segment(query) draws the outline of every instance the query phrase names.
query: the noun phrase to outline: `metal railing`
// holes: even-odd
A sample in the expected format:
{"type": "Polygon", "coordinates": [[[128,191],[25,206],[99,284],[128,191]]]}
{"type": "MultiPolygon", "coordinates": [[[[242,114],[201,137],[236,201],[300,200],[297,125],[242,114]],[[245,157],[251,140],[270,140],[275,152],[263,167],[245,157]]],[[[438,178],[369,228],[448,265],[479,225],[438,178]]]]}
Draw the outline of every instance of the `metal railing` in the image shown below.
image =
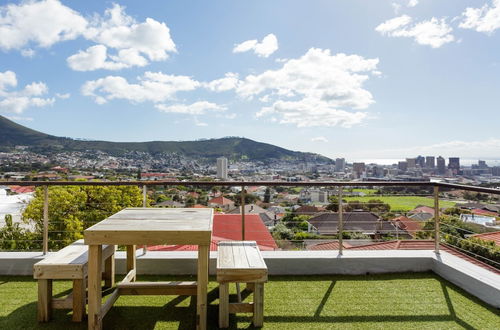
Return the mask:
{"type": "MultiPolygon", "coordinates": [[[[277,187],[275,186],[294,187],[314,187],[335,188],[338,200],[338,238],[339,254],[343,254],[343,237],[345,232],[344,225],[344,218],[345,210],[343,200],[345,196],[344,191],[345,187],[353,188],[376,187],[423,187],[432,190],[434,210],[434,251],[439,254],[441,242],[439,193],[446,189],[452,189],[470,191],[496,195],[500,195],[500,189],[496,189],[462,185],[445,183],[427,182],[403,182],[399,181],[353,182],[349,181],[323,182],[295,182],[273,181],[255,181],[251,182],[243,181],[0,181],[0,185],[10,185],[43,187],[43,246],[42,250],[45,255],[48,251],[49,247],[49,209],[50,205],[49,186],[137,186],[142,188],[142,206],[147,207],[148,187],[155,186],[162,186],[169,187],[183,185],[181,186],[200,187],[237,187],[241,188],[241,217],[242,221],[241,232],[241,239],[244,240],[248,237],[245,228],[245,195],[247,187],[256,186],[277,187]]],[[[398,230],[396,226],[396,235],[398,230]]]]}

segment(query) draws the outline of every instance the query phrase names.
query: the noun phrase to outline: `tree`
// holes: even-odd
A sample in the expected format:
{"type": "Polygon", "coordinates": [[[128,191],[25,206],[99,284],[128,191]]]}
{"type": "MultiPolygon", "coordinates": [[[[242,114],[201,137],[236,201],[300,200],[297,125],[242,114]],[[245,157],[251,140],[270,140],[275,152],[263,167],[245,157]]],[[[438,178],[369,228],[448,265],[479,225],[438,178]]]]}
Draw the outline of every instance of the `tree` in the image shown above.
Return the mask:
{"type": "Polygon", "coordinates": [[[270,203],[271,199],[271,191],[269,187],[267,187],[265,191],[264,198],[264,203],[270,203]]]}
{"type": "MultiPolygon", "coordinates": [[[[141,190],[135,186],[54,186],[49,188],[49,247],[56,249],[67,245],[74,241],[83,237],[83,230],[96,223],[127,207],[138,207],[142,206],[142,197],[141,190]]],[[[36,235],[41,235],[43,228],[43,189],[38,187],[34,194],[34,198],[22,214],[23,221],[34,224],[36,235]]]]}
{"type": "Polygon", "coordinates": [[[12,215],[8,214],[5,217],[5,226],[0,229],[0,249],[5,250],[24,250],[40,248],[42,243],[37,240],[42,237],[36,237],[35,235],[20,227],[20,223],[13,223],[12,215]]]}

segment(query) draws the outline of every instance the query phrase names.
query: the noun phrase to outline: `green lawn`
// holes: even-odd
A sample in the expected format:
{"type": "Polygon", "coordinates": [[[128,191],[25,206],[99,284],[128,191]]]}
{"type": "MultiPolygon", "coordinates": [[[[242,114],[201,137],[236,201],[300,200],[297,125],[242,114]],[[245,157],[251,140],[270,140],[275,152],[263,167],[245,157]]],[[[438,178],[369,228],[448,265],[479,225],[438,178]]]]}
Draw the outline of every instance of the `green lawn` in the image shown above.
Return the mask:
{"type": "MultiPolygon", "coordinates": [[[[485,304],[432,273],[393,274],[358,276],[307,276],[271,277],[265,288],[265,310],[264,329],[464,329],[498,329],[500,322],[499,311],[485,304]]],[[[122,296],[104,319],[104,329],[194,329],[195,301],[189,297],[143,296],[122,296]]],[[[36,321],[36,282],[27,277],[4,277],[0,278],[0,329],[87,329],[86,324],[72,324],[69,312],[56,310],[52,322],[39,325],[36,321]]],[[[208,325],[210,329],[217,329],[218,292],[212,278],[209,289],[208,325]]],[[[230,316],[230,329],[250,329],[250,316],[243,314],[230,316]]],[[[55,282],[54,292],[59,293],[69,289],[70,282],[55,282]]],[[[171,277],[144,276],[138,279],[157,280],[175,279],[171,277]]]]}
{"type": "MultiPolygon", "coordinates": [[[[391,211],[398,211],[405,212],[409,211],[413,209],[419,205],[424,205],[432,207],[434,206],[434,199],[429,197],[419,196],[365,196],[361,197],[344,197],[346,201],[355,200],[362,202],[368,202],[369,200],[376,199],[382,200],[384,203],[388,203],[391,207],[391,211]]],[[[440,200],[439,203],[440,208],[446,208],[453,207],[457,202],[453,202],[440,200]]]]}

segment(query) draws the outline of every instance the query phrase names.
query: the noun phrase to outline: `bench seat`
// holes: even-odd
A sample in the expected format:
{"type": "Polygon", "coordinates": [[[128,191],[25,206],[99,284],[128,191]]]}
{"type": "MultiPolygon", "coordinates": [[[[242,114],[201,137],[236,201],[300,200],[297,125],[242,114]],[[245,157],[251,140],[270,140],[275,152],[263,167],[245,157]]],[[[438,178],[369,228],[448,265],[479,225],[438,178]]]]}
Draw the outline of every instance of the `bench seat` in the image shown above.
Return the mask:
{"type": "Polygon", "coordinates": [[[268,278],[268,270],[261,253],[255,241],[219,241],[216,274],[219,285],[219,328],[225,328],[229,326],[229,313],[241,313],[248,312],[253,313],[253,323],[255,327],[261,327],[263,324],[263,314],[264,284],[268,278]],[[254,299],[253,303],[242,303],[239,291],[239,283],[247,283],[247,288],[254,292],[254,299]],[[238,295],[238,303],[229,303],[229,283],[237,283],[238,295]]]}
{"type": "MultiPolygon", "coordinates": [[[[81,322],[85,314],[86,300],[86,286],[88,262],[88,246],[84,244],[83,238],[62,249],[57,252],[51,254],[34,265],[33,269],[34,278],[38,280],[38,299],[37,318],[39,322],[45,322],[50,320],[52,309],[73,309],[72,321],[81,322]],[[56,299],[52,297],[52,280],[73,280],[73,291],[65,298],[56,299]]],[[[105,263],[105,267],[104,277],[106,286],[111,287],[114,285],[114,255],[115,249],[114,245],[104,245],[102,248],[102,256],[105,263]]]]}

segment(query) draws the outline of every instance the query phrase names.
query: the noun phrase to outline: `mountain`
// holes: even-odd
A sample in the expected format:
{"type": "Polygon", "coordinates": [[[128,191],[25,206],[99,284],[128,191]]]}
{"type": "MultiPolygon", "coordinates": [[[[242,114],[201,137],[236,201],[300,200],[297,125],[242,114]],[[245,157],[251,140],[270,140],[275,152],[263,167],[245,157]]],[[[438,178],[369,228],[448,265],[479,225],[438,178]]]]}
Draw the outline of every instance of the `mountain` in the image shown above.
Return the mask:
{"type": "Polygon", "coordinates": [[[27,146],[34,152],[45,154],[49,154],[54,152],[99,150],[115,156],[120,156],[132,151],[145,152],[153,155],[163,153],[175,153],[187,157],[212,161],[218,157],[224,156],[232,160],[267,161],[275,160],[290,161],[301,161],[332,162],[329,158],[316,154],[293,151],[265,143],[257,142],[249,139],[237,137],[227,137],[223,138],[192,141],[166,141],[132,142],[86,141],[45,134],[18,124],[0,115],[0,150],[5,150],[19,145],[27,146]]]}

